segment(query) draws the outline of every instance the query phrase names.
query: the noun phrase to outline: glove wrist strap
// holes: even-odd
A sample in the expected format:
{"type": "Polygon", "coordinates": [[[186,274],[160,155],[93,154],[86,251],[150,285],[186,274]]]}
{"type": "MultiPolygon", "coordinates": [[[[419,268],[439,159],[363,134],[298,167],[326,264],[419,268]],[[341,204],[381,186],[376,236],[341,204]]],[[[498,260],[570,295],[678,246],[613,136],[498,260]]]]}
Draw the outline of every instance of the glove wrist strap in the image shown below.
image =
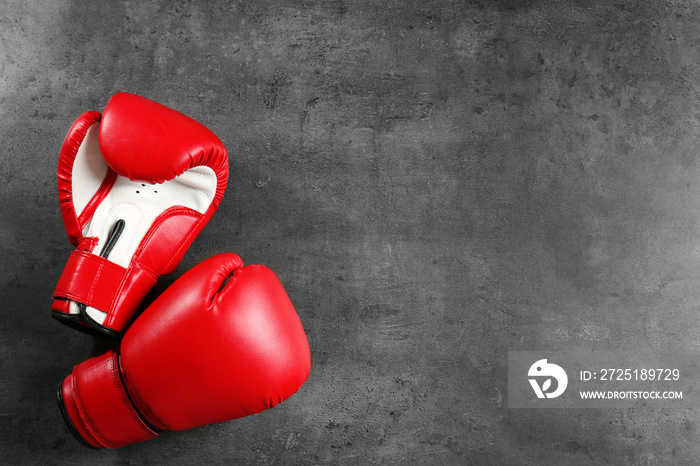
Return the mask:
{"type": "Polygon", "coordinates": [[[104,312],[108,312],[126,273],[126,269],[100,256],[83,251],[76,250],[71,253],[53,295],[54,298],[61,298],[76,301],[104,312]]]}
{"type": "Polygon", "coordinates": [[[130,323],[148,292],[156,283],[158,278],[157,274],[136,261],[127,269],[105,258],[88,252],[76,250],[72,252],[57,285],[53,295],[54,301],[52,316],[62,322],[72,324],[78,319],[94,330],[110,338],[118,338],[130,323]],[[65,301],[72,301],[79,304],[82,311],[78,314],[71,314],[65,301]],[[103,313],[99,321],[83,312],[86,307],[93,308],[103,313]]]}
{"type": "Polygon", "coordinates": [[[117,448],[133,443],[148,440],[157,436],[157,432],[150,428],[135,409],[130,400],[120,376],[117,351],[113,349],[102,355],[92,358],[76,366],[71,374],[64,381],[59,390],[59,401],[66,420],[73,433],[78,435],[81,440],[96,448],[117,448]]]}

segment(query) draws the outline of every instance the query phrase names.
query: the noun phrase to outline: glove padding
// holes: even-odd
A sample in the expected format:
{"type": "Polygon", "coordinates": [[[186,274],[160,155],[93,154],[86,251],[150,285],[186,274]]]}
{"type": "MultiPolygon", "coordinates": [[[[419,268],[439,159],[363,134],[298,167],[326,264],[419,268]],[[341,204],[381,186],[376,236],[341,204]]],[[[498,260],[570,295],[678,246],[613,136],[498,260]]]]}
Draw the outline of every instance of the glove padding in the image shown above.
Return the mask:
{"type": "Polygon", "coordinates": [[[197,265],[178,279],[144,311],[124,335],[119,347],[79,364],[58,388],[59,404],[70,430],[85,445],[96,448],[116,448],[155,437],[160,430],[181,430],[242,417],[273,407],[296,392],[307,379],[310,368],[310,353],[306,335],[295,310],[277,277],[268,267],[257,265],[244,267],[239,257],[230,253],[215,256],[197,265]]]}
{"type": "Polygon", "coordinates": [[[222,142],[206,127],[181,113],[137,95],[119,93],[113,96],[102,114],[92,111],[84,113],[70,129],[60,152],[58,170],[58,186],[61,209],[68,239],[77,248],[70,256],[53,296],[52,316],[67,325],[118,339],[130,323],[143,299],[161,275],[171,273],[179,263],[187,249],[217,209],[226,188],[228,177],[228,156],[222,142]]]}

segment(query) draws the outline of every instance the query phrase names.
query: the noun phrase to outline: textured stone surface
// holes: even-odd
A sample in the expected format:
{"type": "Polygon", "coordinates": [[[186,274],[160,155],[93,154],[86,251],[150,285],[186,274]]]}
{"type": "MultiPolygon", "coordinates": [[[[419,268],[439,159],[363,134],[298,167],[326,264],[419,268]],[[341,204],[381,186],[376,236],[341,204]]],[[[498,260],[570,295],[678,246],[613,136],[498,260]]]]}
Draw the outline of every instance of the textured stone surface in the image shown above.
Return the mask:
{"type": "Polygon", "coordinates": [[[0,448],[4,462],[35,464],[193,464],[197,462],[247,464],[487,463],[500,464],[697,464],[700,453],[697,412],[683,409],[508,410],[506,364],[508,350],[697,349],[700,330],[700,169],[698,161],[700,126],[700,6],[692,2],[578,1],[310,1],[182,2],[5,0],[0,11],[0,229],[0,448]],[[161,281],[159,291],[195,263],[219,252],[237,251],[247,263],[264,263],[280,274],[311,340],[313,364],[309,380],[297,395],[274,409],[246,419],[174,433],[115,451],[89,451],[76,442],[65,428],[55,402],[55,388],[73,366],[105,347],[49,319],[50,296],[71,248],[64,235],[55,186],[57,154],[66,131],[78,115],[88,109],[100,110],[117,90],[142,94],[202,121],[221,137],[231,153],[229,188],[219,210],[173,275],[161,281]]]}

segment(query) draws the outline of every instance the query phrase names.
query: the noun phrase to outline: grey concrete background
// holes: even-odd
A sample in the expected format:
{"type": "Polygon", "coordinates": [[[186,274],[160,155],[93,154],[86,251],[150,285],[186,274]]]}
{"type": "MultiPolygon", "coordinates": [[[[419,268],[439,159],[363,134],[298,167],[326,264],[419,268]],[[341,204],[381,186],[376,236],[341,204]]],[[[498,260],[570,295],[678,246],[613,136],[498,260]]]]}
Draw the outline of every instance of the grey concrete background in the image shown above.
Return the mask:
{"type": "Polygon", "coordinates": [[[508,410],[506,362],[508,350],[698,350],[700,287],[700,4],[685,1],[643,2],[613,0],[469,1],[237,1],[183,2],[3,0],[0,4],[0,240],[0,449],[3,463],[44,464],[364,464],[697,464],[700,459],[698,412],[684,409],[508,410]],[[265,263],[278,273],[296,305],[312,346],[313,368],[307,384],[292,398],[262,415],[176,433],[115,451],[89,451],[77,443],[65,428],[54,399],[55,386],[80,362],[104,347],[88,338],[49,319],[50,297],[71,248],[63,231],[55,185],[57,153],[69,125],[86,109],[100,110],[116,91],[131,91],[171,106],[207,124],[230,149],[231,181],[221,207],[174,274],[159,284],[159,290],[196,263],[218,252],[235,251],[248,263],[265,263]]]}

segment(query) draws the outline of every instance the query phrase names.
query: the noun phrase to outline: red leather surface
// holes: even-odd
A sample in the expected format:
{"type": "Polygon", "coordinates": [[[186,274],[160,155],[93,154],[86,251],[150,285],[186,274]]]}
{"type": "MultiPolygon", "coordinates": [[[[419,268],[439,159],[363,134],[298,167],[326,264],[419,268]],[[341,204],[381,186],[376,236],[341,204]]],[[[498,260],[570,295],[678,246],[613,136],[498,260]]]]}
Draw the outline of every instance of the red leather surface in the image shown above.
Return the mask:
{"type": "Polygon", "coordinates": [[[205,216],[194,210],[183,207],[174,207],[166,211],[156,219],[135,254],[144,265],[160,275],[171,273],[179,263],[187,249],[206,223],[211,215],[205,216]]]}
{"type": "Polygon", "coordinates": [[[113,305],[105,319],[104,326],[116,329],[125,329],[130,324],[143,300],[153,286],[157,283],[158,275],[152,271],[146,268],[138,261],[133,261],[128,269],[125,277],[121,284],[121,288],[117,291],[113,305]]]}
{"type": "Polygon", "coordinates": [[[112,189],[117,178],[117,173],[108,168],[105,178],[95,194],[90,200],[83,210],[78,218],[78,223],[81,229],[83,228],[94,214],[97,208],[104,200],[111,190],[112,189]]]}
{"type": "Polygon", "coordinates": [[[118,93],[113,96],[105,109],[102,119],[99,140],[102,153],[109,166],[118,173],[133,180],[144,180],[157,183],[174,178],[190,168],[203,165],[211,167],[217,175],[218,185],[212,208],[216,210],[225,190],[228,178],[227,152],[223,144],[213,132],[193,119],[167,107],[143,97],[128,93],[118,93]]]}
{"type": "Polygon", "coordinates": [[[99,256],[87,252],[75,250],[71,253],[53,295],[54,298],[64,298],[80,302],[105,312],[109,311],[126,273],[126,269],[99,256]]]}
{"type": "Polygon", "coordinates": [[[117,350],[113,349],[104,354],[90,359],[74,367],[73,373],[65,379],[62,388],[63,400],[72,423],[80,435],[90,444],[97,447],[117,448],[128,444],[147,440],[157,436],[141,419],[129,400],[119,375],[117,350]]]}
{"type": "Polygon", "coordinates": [[[86,442],[94,447],[99,448],[103,446],[93,435],[86,425],[82,420],[79,407],[78,406],[74,389],[74,379],[72,373],[64,381],[61,386],[62,397],[67,414],[72,424],[77,432],[86,442]]]}
{"type": "Polygon", "coordinates": [[[53,310],[67,314],[70,314],[70,302],[66,300],[62,299],[54,299],[52,303],[52,310],[53,310]]]}
{"type": "Polygon", "coordinates": [[[294,394],[309,376],[310,356],[307,338],[294,308],[278,279],[269,268],[262,266],[244,266],[236,254],[221,254],[204,261],[183,275],[172,285],[137,319],[124,336],[120,349],[122,374],[129,393],[138,410],[157,429],[179,430],[232,419],[263,411],[294,394]]]}
{"type": "MultiPolygon", "coordinates": [[[[97,112],[86,112],[71,127],[61,149],[57,174],[60,202],[67,234],[71,243],[83,251],[92,252],[97,243],[96,238],[83,238],[82,230],[111,189],[117,174],[142,181],[159,182],[170,179],[193,167],[205,165],[213,169],[217,178],[217,187],[214,199],[204,214],[179,206],[170,209],[159,216],[147,232],[127,268],[128,272],[121,283],[115,284],[112,275],[95,282],[84,264],[77,268],[72,255],[57,286],[56,297],[72,299],[109,313],[103,325],[122,333],[130,323],[142,300],[160,275],[171,273],[179,263],[189,246],[211,217],[219,205],[228,181],[228,162],[226,149],[213,132],[194,120],[174,110],[134,94],[118,93],[113,96],[102,115],[97,112]],[[105,180],[78,218],[73,204],[72,181],[73,165],[78,149],[83,142],[90,126],[100,121],[99,137],[100,151],[109,167],[105,180]]],[[[66,306],[55,305],[53,309],[62,308],[66,306]]]]}
{"type": "Polygon", "coordinates": [[[78,241],[82,236],[82,226],[78,221],[77,215],[73,204],[72,187],[72,177],[73,165],[78,150],[86,136],[88,130],[92,125],[100,120],[101,114],[94,111],[88,111],[79,117],[69,130],[65,138],[60,152],[57,173],[59,198],[65,229],[70,242],[75,246],[78,246],[78,241]]]}

